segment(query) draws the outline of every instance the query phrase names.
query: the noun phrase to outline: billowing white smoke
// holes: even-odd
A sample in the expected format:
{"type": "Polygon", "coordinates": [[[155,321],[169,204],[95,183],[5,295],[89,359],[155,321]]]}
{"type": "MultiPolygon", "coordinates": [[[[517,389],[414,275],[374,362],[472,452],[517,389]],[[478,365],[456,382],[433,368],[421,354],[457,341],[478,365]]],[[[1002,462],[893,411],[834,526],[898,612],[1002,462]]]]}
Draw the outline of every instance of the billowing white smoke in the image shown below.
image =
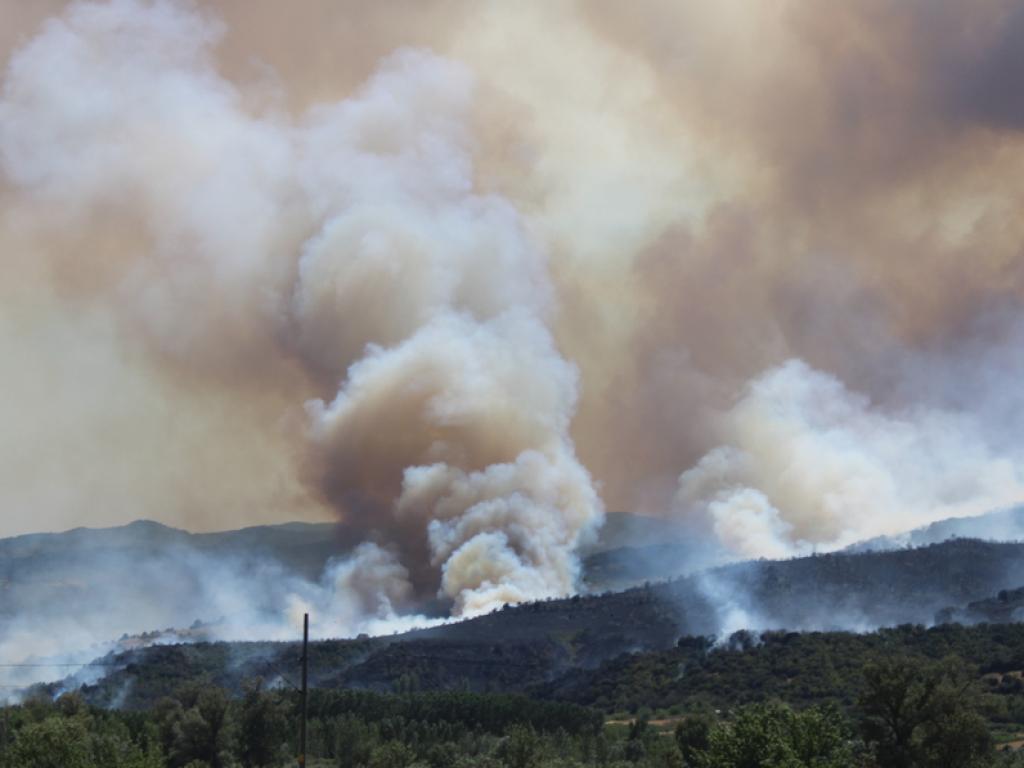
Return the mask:
{"type": "Polygon", "coordinates": [[[143,554],[114,544],[114,539],[70,553],[70,564],[58,564],[55,585],[43,580],[53,556],[27,558],[29,571],[7,587],[16,607],[0,606],[0,659],[29,665],[0,669],[0,701],[17,695],[18,688],[74,674],[79,684],[104,671],[101,667],[79,667],[96,658],[145,645],[209,640],[246,641],[255,639],[293,641],[300,636],[303,612],[312,614],[311,630],[316,637],[352,637],[360,634],[381,635],[439,623],[443,619],[423,616],[410,611],[413,594],[408,572],[387,549],[364,542],[345,557],[328,562],[319,580],[309,580],[273,557],[250,553],[205,550],[180,540],[158,544],[138,538],[143,554]]]}
{"type": "Polygon", "coordinates": [[[900,532],[938,519],[976,514],[1018,501],[1024,493],[1020,464],[1009,455],[991,448],[985,432],[972,413],[921,406],[900,412],[884,412],[831,376],[794,359],[754,380],[723,422],[728,444],[710,451],[695,467],[681,474],[676,503],[681,512],[697,512],[720,541],[736,555],[747,557],[779,557],[808,552],[815,548],[834,549],[868,537],[900,532]]]}
{"type": "MultiPolygon", "coordinates": [[[[778,556],[829,547],[1023,499],[1020,466],[1022,344],[1019,192],[1011,156],[1021,150],[1020,131],[948,99],[980,82],[968,65],[1001,48],[950,13],[933,36],[879,35],[873,46],[857,46],[865,28],[919,28],[916,5],[823,15],[818,3],[799,3],[781,17],[771,3],[655,4],[620,15],[619,4],[421,4],[409,15],[315,2],[307,20],[331,30],[307,57],[303,25],[288,27],[278,80],[245,82],[231,56],[268,55],[256,39],[290,15],[282,3],[249,4],[231,29],[189,0],[72,2],[10,58],[0,97],[0,344],[5,356],[0,501],[20,530],[151,517],[203,529],[335,513],[369,542],[318,584],[293,583],[274,603],[331,615],[340,634],[395,620],[439,593],[462,615],[574,590],[578,548],[602,521],[602,504],[571,439],[570,424],[607,498],[618,508],[664,515],[681,470],[674,510],[739,556],[778,556]],[[300,110],[321,87],[351,94],[351,75],[381,51],[393,51],[352,97],[300,110]],[[342,39],[375,38],[363,51],[322,49],[342,27],[342,39]],[[659,34],[686,29],[691,68],[659,34]],[[790,101],[773,98],[782,83],[812,118],[793,122],[790,101]],[[462,63],[394,43],[427,39],[462,63]],[[1017,330],[995,355],[991,338],[1009,322],[1017,330]],[[971,327],[991,311],[996,330],[971,327]],[[870,89],[849,73],[875,72],[870,89]],[[951,67],[930,66],[948,47],[951,67]],[[738,403],[729,398],[759,371],[738,403]]],[[[225,616],[245,591],[209,595],[225,616]]]]}
{"type": "Polygon", "coordinates": [[[187,377],[242,378],[239,387],[266,386],[308,405],[308,439],[301,451],[316,493],[377,542],[336,574],[339,592],[364,595],[327,606],[350,628],[358,614],[387,615],[440,588],[460,613],[476,613],[509,602],[570,593],[577,579],[576,546],[601,523],[602,508],[589,475],[577,460],[568,432],[577,399],[577,373],[557,350],[548,326],[553,294],[544,258],[510,203],[475,189],[472,139],[468,128],[475,84],[466,69],[426,52],[405,49],[390,56],[366,86],[350,100],[316,107],[296,121],[271,108],[256,112],[214,67],[211,51],[224,30],[183,2],[116,0],[107,4],[75,3],[12,58],[0,105],[0,154],[7,177],[19,190],[18,223],[43,241],[57,228],[109,246],[109,252],[82,254],[64,248],[59,259],[88,259],[97,265],[96,292],[113,310],[122,333],[141,334],[145,347],[187,377]],[[108,227],[119,235],[101,240],[108,227]]]}
{"type": "Polygon", "coordinates": [[[352,368],[346,385],[331,405],[312,404],[315,440],[325,463],[326,487],[340,505],[348,503],[353,515],[367,515],[366,524],[384,526],[387,537],[398,537],[408,551],[428,544],[430,565],[443,570],[442,592],[455,599],[459,612],[477,612],[502,603],[571,592],[578,574],[574,551],[581,535],[591,527],[600,504],[586,472],[575,459],[566,435],[575,384],[575,371],[555,354],[547,331],[533,319],[514,312],[481,324],[464,315],[444,315],[393,350],[376,349],[352,368]]]}
{"type": "MultiPolygon", "coordinates": [[[[398,562],[393,553],[372,543],[362,543],[350,556],[327,566],[319,588],[307,584],[288,595],[287,619],[263,634],[281,639],[288,632],[294,633],[302,623],[302,615],[307,612],[314,618],[316,635],[327,637],[348,637],[357,634],[379,635],[428,625],[438,620],[406,612],[414,594],[407,569],[398,562]]],[[[235,628],[240,640],[245,638],[240,634],[252,629],[246,621],[235,628]]]]}

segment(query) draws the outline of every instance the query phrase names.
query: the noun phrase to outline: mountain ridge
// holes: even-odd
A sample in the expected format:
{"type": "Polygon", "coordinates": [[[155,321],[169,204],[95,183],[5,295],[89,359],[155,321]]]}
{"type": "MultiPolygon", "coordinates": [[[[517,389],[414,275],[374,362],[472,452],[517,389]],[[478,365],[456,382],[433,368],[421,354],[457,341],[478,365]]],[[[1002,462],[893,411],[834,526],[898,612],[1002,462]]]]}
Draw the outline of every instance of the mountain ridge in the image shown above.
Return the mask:
{"type": "MultiPolygon", "coordinates": [[[[710,572],[617,592],[572,597],[508,607],[480,617],[388,636],[316,641],[313,646],[318,671],[312,683],[319,686],[391,690],[397,679],[416,679],[423,690],[455,689],[521,691],[555,682],[562,675],[596,668],[625,654],[657,653],[675,648],[682,637],[727,637],[740,629],[750,632],[863,632],[886,626],[932,625],[943,607],[968,605],[1024,585],[1024,544],[958,540],[920,548],[876,553],[836,553],[777,561],[756,561],[721,567],[710,572]],[[729,600],[719,600],[723,588],[732,591],[729,600]]],[[[245,678],[264,677],[272,681],[278,670],[292,667],[299,653],[297,643],[246,642],[155,646],[110,656],[104,662],[120,667],[109,679],[86,691],[97,703],[110,703],[125,686],[130,687],[129,706],[142,705],[190,678],[206,676],[231,690],[239,690],[245,678]]]]}

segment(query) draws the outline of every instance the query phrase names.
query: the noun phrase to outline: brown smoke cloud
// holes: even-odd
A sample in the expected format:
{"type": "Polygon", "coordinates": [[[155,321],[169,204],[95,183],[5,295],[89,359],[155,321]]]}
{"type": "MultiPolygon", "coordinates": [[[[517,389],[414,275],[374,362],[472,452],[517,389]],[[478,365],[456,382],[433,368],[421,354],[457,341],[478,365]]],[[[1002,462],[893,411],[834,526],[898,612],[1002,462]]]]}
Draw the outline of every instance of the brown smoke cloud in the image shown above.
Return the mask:
{"type": "MultiPolygon", "coordinates": [[[[969,368],[1017,367],[1020,353],[1013,343],[1021,293],[1021,227],[1015,189],[1021,154],[1019,137],[996,105],[1021,103],[1013,82],[1015,41],[1024,34],[1019,15],[1008,3],[986,3],[967,16],[957,4],[873,2],[834,10],[796,3],[726,3],[704,8],[670,3],[652,4],[650,13],[633,13],[617,3],[587,5],[588,17],[603,39],[651,68],[660,96],[675,112],[675,124],[724,166],[710,175],[728,186],[695,223],[680,217],[637,253],[631,273],[648,314],[635,327],[632,364],[613,373],[623,383],[608,387],[616,407],[596,406],[597,419],[613,418],[619,435],[632,429],[658,510],[680,459],[689,467],[716,442],[736,442],[736,414],[731,405],[757,391],[760,373],[796,358],[837,378],[868,399],[865,416],[876,408],[896,419],[920,420],[912,411],[933,408],[955,420],[987,403],[1012,401],[1012,383],[969,368]],[[989,349],[965,366],[965,349],[989,349]],[[969,393],[976,376],[989,384],[969,393]],[[673,418],[675,430],[658,426],[673,418]]],[[[790,499],[772,498],[783,518],[807,520],[801,535],[818,544],[885,528],[896,529],[947,505],[941,492],[926,493],[912,515],[904,504],[866,524],[883,501],[872,495],[840,513],[826,513],[836,481],[821,479],[822,487],[797,511],[790,499]]],[[[973,499],[981,506],[1020,499],[1019,490],[1004,494],[981,482],[973,499]]],[[[636,473],[611,482],[622,494],[613,507],[636,498],[636,473]]],[[[762,468],[765,473],[820,474],[812,462],[762,468]]],[[[990,435],[996,424],[972,414],[970,430],[990,435]]],[[[885,469],[895,486],[923,481],[885,469]]],[[[975,440],[958,432],[946,436],[951,448],[975,440]]]]}
{"type": "Polygon", "coordinates": [[[269,2],[114,2],[32,5],[4,2],[6,64],[0,111],[2,186],[0,344],[5,359],[0,472],[5,533],[152,517],[204,529],[283,519],[339,516],[376,544],[362,556],[409,581],[388,604],[440,591],[464,612],[575,589],[577,548],[601,522],[603,507],[682,517],[738,555],[779,554],[831,546],[1024,499],[1019,438],[1024,220],[1020,214],[1024,17],[1013,4],[878,0],[837,8],[806,2],[567,2],[542,4],[269,2]]]}

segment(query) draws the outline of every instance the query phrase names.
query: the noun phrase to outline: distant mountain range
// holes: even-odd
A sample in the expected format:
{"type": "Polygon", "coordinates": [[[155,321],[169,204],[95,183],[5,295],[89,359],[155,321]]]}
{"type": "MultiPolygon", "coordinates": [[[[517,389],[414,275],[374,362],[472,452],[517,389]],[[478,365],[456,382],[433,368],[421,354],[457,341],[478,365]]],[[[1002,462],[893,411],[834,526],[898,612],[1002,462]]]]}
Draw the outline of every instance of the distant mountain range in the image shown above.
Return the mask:
{"type": "Polygon", "coordinates": [[[318,579],[330,557],[346,549],[346,542],[339,541],[335,526],[296,523],[211,534],[192,534],[151,522],[142,521],[111,529],[78,529],[63,533],[29,535],[0,540],[0,649],[3,645],[4,620],[27,619],[53,613],[67,620],[78,620],[83,627],[108,625],[118,633],[140,631],[174,625],[186,626],[197,618],[214,619],[202,612],[202,601],[217,579],[245,579],[247,575],[274,570],[313,580],[318,579]]]}
{"type": "Polygon", "coordinates": [[[942,542],[954,538],[971,538],[988,541],[1024,541],[1024,505],[1008,509],[995,511],[977,516],[945,519],[903,534],[873,538],[849,547],[849,551],[861,551],[893,549],[904,547],[918,547],[942,542]]]}
{"type": "Polygon", "coordinates": [[[191,533],[151,521],[137,521],[124,526],[98,529],[80,528],[60,533],[31,534],[0,540],[0,580],[8,579],[17,573],[24,574],[24,569],[44,570],[54,579],[65,578],[75,573],[84,564],[92,568],[96,554],[120,561],[143,561],[149,556],[187,549],[217,557],[271,558],[311,578],[317,578],[328,558],[350,548],[354,542],[345,539],[342,528],[333,524],[290,523],[214,533],[191,533]]]}

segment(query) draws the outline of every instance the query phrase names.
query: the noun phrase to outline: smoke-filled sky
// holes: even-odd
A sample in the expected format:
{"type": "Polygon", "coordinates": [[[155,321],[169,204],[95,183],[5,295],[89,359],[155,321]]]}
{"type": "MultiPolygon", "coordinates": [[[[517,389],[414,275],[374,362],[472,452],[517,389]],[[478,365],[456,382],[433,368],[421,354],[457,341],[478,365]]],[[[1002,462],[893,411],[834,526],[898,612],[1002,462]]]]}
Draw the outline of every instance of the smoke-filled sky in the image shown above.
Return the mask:
{"type": "Polygon", "coordinates": [[[439,591],[461,612],[572,591],[579,571],[574,551],[595,533],[607,508],[677,518],[736,556],[776,556],[823,549],[1024,500],[1024,214],[1024,12],[1012,1],[876,0],[843,4],[774,0],[513,3],[302,0],[0,2],[3,73],[0,120],[0,535],[150,518],[200,531],[295,519],[340,519],[378,545],[362,554],[388,575],[393,598],[439,591]]]}

